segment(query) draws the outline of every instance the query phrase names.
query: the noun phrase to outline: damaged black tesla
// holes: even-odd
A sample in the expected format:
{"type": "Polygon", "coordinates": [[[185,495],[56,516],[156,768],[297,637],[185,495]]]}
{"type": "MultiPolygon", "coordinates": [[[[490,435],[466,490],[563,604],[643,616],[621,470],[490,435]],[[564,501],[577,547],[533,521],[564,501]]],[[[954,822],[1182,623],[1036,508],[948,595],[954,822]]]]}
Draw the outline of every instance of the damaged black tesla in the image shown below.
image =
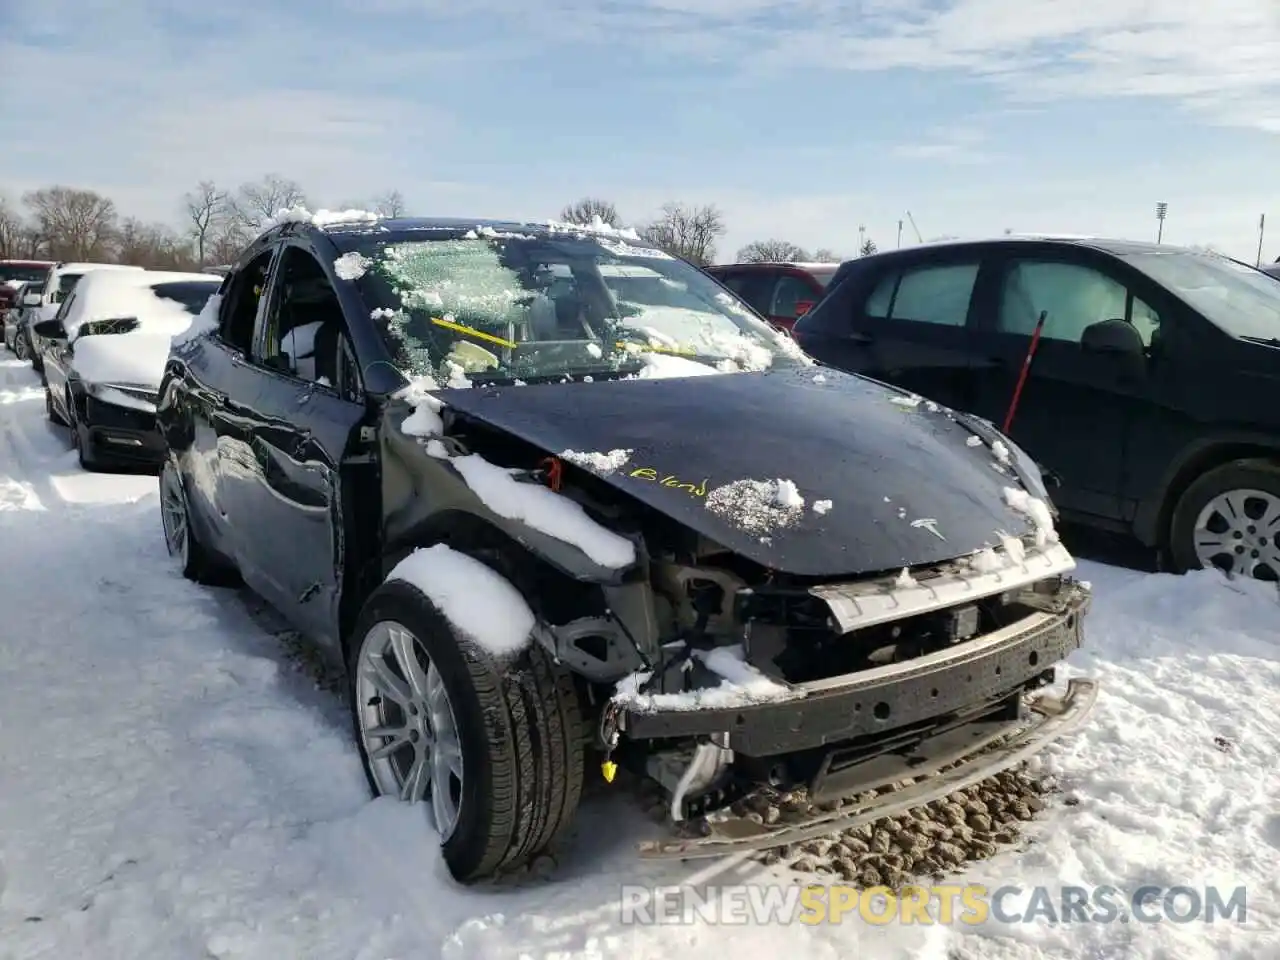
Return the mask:
{"type": "Polygon", "coordinates": [[[348,214],[294,215],[265,231],[230,270],[196,325],[171,349],[158,415],[170,453],[160,479],[165,541],[187,576],[204,582],[237,574],[346,667],[356,738],[373,791],[428,804],[452,873],[465,882],[514,869],[555,843],[571,821],[586,777],[625,768],[664,785],[679,832],[642,848],[646,855],[690,857],[791,842],[928,802],[1015,764],[1082,720],[1097,694],[1087,679],[1054,690],[1055,668],[1080,644],[1089,595],[1058,535],[1037,467],[988,425],[866,379],[820,368],[713,279],[625,233],[604,227],[382,219],[348,214]],[[742,802],[769,790],[803,794],[825,812],[771,822],[742,812],[742,802]]]}

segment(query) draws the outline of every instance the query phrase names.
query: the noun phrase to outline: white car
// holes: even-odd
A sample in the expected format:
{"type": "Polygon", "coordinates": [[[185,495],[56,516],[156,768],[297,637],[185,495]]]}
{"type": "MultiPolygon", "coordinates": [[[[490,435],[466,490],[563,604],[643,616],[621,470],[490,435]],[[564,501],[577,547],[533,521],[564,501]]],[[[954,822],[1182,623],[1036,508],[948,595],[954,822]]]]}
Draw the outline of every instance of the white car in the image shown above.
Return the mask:
{"type": "Polygon", "coordinates": [[[155,402],[173,336],[186,330],[222,282],[219,276],[202,273],[91,270],[83,275],[52,320],[40,322],[33,331],[46,345],[44,356],[47,413],[52,421],[68,425],[82,465],[90,469],[100,466],[155,466],[164,458],[165,445],[155,426],[155,402]]]}
{"type": "Polygon", "coordinates": [[[19,355],[28,357],[37,372],[43,373],[43,361],[42,356],[44,345],[32,332],[34,326],[57,315],[60,307],[82,276],[92,271],[123,271],[140,272],[144,269],[138,266],[87,262],[58,262],[49,268],[38,293],[27,292],[19,304],[24,308],[16,337],[26,340],[19,349],[19,355]]]}

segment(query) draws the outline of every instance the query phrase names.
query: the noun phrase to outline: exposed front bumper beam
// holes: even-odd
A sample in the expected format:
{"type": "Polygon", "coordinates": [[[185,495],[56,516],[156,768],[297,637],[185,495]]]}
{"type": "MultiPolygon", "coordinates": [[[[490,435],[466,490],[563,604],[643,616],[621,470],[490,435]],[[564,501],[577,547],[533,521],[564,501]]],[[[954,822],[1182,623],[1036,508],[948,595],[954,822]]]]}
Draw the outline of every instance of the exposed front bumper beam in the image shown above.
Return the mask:
{"type": "Polygon", "coordinates": [[[1091,597],[1084,585],[1068,581],[1053,602],[1054,611],[1039,610],[1001,629],[922,657],[821,680],[791,685],[786,699],[715,708],[645,710],[631,705],[620,714],[619,727],[631,739],[649,739],[718,736],[720,745],[750,757],[774,756],[866,738],[892,735],[894,731],[973,709],[1032,684],[1082,644],[1082,622],[1091,597]]]}
{"type": "Polygon", "coordinates": [[[1094,680],[1072,679],[1063,697],[1044,692],[1029,698],[1028,707],[1034,719],[1007,735],[1002,743],[980,747],[958,761],[951,758],[913,771],[914,782],[900,789],[880,794],[872,801],[786,823],[764,824],[718,812],[701,821],[707,832],[703,836],[642,842],[638,852],[643,859],[686,859],[711,857],[764,849],[830,835],[928,804],[982,781],[1025,760],[1082,723],[1095,705],[1099,686],[1094,680]]]}

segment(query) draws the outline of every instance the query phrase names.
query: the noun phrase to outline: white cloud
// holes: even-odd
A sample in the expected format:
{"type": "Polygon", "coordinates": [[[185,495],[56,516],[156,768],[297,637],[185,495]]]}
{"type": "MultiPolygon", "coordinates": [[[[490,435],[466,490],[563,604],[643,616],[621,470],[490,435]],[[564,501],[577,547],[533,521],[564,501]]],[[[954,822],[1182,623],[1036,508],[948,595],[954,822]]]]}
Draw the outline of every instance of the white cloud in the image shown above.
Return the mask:
{"type": "MultiPolygon", "coordinates": [[[[983,121],[927,129],[911,142],[877,144],[874,129],[845,176],[809,177],[805,158],[833,169],[822,129],[790,155],[801,175],[773,177],[756,189],[728,189],[711,174],[682,183],[627,184],[606,165],[582,184],[545,161],[524,172],[515,158],[477,156],[468,184],[444,173],[440,159],[464,159],[478,119],[466,113],[461,87],[476,70],[512,83],[536,76],[540,62],[592,46],[615,57],[619,72],[582,80],[614,83],[625,103],[628,70],[643,59],[664,57],[682,68],[700,60],[724,83],[769,70],[790,83],[797,69],[946,71],[983,78],[1011,104],[1050,110],[1057,99],[1126,96],[1163,98],[1219,123],[1280,133],[1280,6],[1271,0],[944,0],[631,0],[625,3],[594,0],[343,0],[345,20],[274,0],[227,0],[197,6],[176,0],[45,0],[16,7],[19,31],[0,34],[0,89],[23,93],[0,104],[0,189],[10,194],[55,181],[101,189],[130,214],[174,220],[182,192],[207,177],[229,185],[273,171],[301,182],[321,205],[359,199],[398,186],[416,211],[442,215],[547,217],[579,193],[602,193],[639,218],[671,199],[720,204],[733,232],[720,244],[727,255],[754,238],[782,235],[807,247],[855,248],[861,222],[882,247],[891,246],[908,205],[927,234],[1042,229],[1127,234],[1146,224],[1155,190],[1172,204],[1166,239],[1210,243],[1249,254],[1262,166],[1204,164],[1194,183],[1179,183],[1191,161],[1164,177],[1144,173],[1130,143],[1112,155],[1129,165],[1122,175],[1101,178],[1102,160],[1075,176],[1029,170],[1026,184],[982,176],[982,164],[1008,161],[1012,146],[986,139],[983,121]],[[876,172],[899,167],[922,171],[913,196],[888,196],[876,172]]],[[[797,91],[802,97],[848,97],[849,123],[858,123],[857,99],[839,82],[797,91]]],[[[565,132],[552,125],[548,146],[565,154],[565,132]]]]}

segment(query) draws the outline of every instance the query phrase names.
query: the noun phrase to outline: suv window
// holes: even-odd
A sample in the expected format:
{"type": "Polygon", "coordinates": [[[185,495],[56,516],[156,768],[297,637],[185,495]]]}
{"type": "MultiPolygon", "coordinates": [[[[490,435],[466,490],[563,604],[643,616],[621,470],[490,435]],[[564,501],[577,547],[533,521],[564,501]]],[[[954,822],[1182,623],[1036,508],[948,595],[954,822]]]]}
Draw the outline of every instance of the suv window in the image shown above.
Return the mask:
{"type": "Polygon", "coordinates": [[[233,278],[226,299],[221,308],[219,339],[246,357],[250,356],[258,306],[264,292],[273,251],[268,250],[258,256],[233,278]]]}
{"type": "Polygon", "coordinates": [[[880,282],[868,298],[865,309],[866,315],[870,317],[953,326],[965,326],[980,263],[970,263],[916,267],[888,275],[880,282]]]}
{"type": "Polygon", "coordinates": [[[288,246],[282,252],[270,302],[266,312],[262,336],[256,341],[253,359],[263,365],[336,390],[340,384],[340,357],[343,347],[345,324],[341,304],[323,268],[316,258],[301,248],[288,246]]]}
{"type": "Polygon", "coordinates": [[[811,285],[804,280],[791,274],[783,274],[778,279],[772,300],[772,306],[769,316],[791,319],[797,317],[797,305],[801,302],[814,303],[818,298],[811,285]]]}
{"type": "Polygon", "coordinates": [[[1081,265],[1060,262],[1027,260],[1013,264],[1005,274],[1001,290],[998,329],[1003,332],[1031,336],[1042,311],[1047,313],[1042,337],[1079,344],[1085,327],[1107,320],[1123,319],[1134,325],[1148,346],[1160,321],[1156,312],[1140,300],[1131,301],[1127,286],[1095,269],[1081,265]]]}
{"type": "Polygon", "coordinates": [[[775,275],[765,271],[756,270],[736,272],[723,277],[722,282],[757,312],[765,316],[769,315],[775,282],[775,275]]]}

